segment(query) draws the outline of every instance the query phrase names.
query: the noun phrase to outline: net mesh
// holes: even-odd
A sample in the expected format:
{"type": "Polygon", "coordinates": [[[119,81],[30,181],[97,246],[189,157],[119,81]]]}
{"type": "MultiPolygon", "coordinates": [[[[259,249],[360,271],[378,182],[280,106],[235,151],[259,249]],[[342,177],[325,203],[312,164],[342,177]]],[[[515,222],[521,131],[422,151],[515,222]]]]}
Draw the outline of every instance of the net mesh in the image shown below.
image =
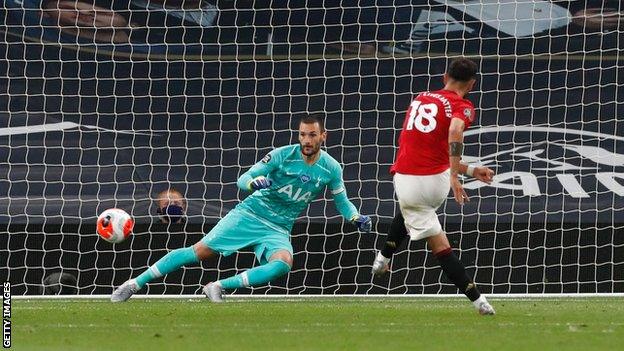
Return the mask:
{"type": "MultiPolygon", "coordinates": [[[[372,261],[397,210],[389,171],[404,115],[414,93],[442,88],[442,75],[451,58],[468,55],[479,64],[479,84],[470,97],[477,109],[477,124],[466,133],[466,161],[494,167],[498,177],[490,187],[466,178],[465,185],[472,202],[462,207],[449,200],[439,209],[440,219],[452,244],[484,293],[624,292],[624,200],[624,130],[620,119],[624,97],[620,86],[622,30],[620,1],[430,1],[307,1],[302,5],[236,1],[68,1],[6,0],[0,8],[3,25],[0,52],[0,222],[4,229],[0,239],[0,277],[11,282],[16,294],[56,293],[50,286],[61,272],[76,278],[63,281],[68,293],[103,294],[147,268],[170,250],[193,244],[246,195],[236,188],[236,178],[273,148],[296,142],[298,115],[325,112],[329,135],[325,150],[342,164],[348,195],[362,213],[374,216],[374,234],[360,234],[337,214],[329,195],[314,201],[298,220],[291,236],[295,254],[292,273],[264,287],[236,291],[243,294],[285,293],[290,294],[456,293],[421,241],[394,256],[391,274],[376,280],[370,275],[372,261]],[[95,232],[96,215],[111,207],[123,208],[138,221],[132,238],[115,246],[100,239],[95,232]],[[186,216],[182,224],[165,224],[156,212],[159,192],[175,187],[186,201],[186,216]]],[[[202,284],[232,275],[257,264],[249,251],[180,270],[148,286],[148,294],[197,293],[202,284]]]]}

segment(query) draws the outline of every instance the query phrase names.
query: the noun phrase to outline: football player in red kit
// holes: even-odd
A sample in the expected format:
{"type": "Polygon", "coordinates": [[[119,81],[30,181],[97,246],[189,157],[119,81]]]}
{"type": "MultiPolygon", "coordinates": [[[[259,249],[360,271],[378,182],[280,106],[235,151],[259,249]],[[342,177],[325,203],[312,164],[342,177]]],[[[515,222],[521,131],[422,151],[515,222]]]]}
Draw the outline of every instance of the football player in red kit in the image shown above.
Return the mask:
{"type": "Polygon", "coordinates": [[[461,204],[469,200],[458,177],[462,173],[487,183],[491,183],[494,173],[490,168],[470,165],[461,162],[463,147],[463,131],[471,125],[475,118],[474,105],[464,97],[472,90],[476,82],[477,65],[471,60],[461,58],[453,61],[444,76],[444,89],[436,91],[424,92],[415,97],[407,111],[399,139],[399,150],[391,170],[395,189],[401,212],[394,218],[384,247],[376,256],[372,270],[375,275],[382,275],[388,271],[390,258],[408,235],[413,240],[426,239],[429,247],[447,276],[471,301],[480,314],[493,315],[495,311],[467,274],[464,266],[454,253],[436,215],[436,210],[442,205],[451,188],[456,201],[461,204]]]}

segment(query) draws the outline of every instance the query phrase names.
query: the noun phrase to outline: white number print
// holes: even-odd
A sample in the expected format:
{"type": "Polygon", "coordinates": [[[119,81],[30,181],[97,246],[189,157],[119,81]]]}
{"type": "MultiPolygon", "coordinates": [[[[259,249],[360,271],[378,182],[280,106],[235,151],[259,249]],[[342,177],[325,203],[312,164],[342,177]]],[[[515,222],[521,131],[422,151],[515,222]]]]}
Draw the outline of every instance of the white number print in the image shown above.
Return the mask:
{"type": "Polygon", "coordinates": [[[409,119],[407,123],[406,130],[412,130],[414,127],[421,132],[426,133],[430,133],[436,128],[437,122],[435,118],[438,112],[438,108],[436,104],[433,103],[429,104],[422,104],[421,106],[421,101],[413,100],[410,106],[410,110],[409,119]],[[427,120],[427,125],[423,124],[423,120],[427,120]]]}

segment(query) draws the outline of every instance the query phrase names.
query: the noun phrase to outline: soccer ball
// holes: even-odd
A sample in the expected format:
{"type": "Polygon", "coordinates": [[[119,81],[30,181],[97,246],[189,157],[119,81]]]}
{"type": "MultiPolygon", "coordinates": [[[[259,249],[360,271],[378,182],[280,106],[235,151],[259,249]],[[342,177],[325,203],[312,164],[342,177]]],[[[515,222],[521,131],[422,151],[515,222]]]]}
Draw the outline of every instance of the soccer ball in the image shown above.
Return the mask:
{"type": "Polygon", "coordinates": [[[112,243],[118,243],[123,241],[129,237],[134,225],[134,221],[130,215],[122,209],[114,208],[103,211],[99,216],[97,222],[97,233],[105,240],[112,243]]]}

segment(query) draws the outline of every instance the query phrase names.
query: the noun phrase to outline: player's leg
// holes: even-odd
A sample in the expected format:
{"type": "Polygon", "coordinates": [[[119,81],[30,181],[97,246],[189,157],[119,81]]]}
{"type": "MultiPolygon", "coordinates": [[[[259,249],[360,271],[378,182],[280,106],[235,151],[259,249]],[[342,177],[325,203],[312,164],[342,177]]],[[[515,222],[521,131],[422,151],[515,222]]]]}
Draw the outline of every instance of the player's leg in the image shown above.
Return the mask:
{"type": "Polygon", "coordinates": [[[480,292],[477,287],[467,273],[465,267],[455,254],[452,249],[445,233],[443,232],[427,238],[427,242],[430,249],[438,261],[442,269],[446,275],[462,293],[466,295],[473,304],[480,314],[489,315],[493,315],[495,311],[484,296],[480,292]]]}
{"type": "Polygon", "coordinates": [[[243,247],[250,245],[254,241],[248,240],[243,236],[239,235],[237,225],[244,216],[236,210],[233,210],[220,220],[214,228],[199,242],[190,247],[177,249],[170,252],[145,271],[135,279],[131,279],[127,281],[114,291],[111,297],[111,302],[122,302],[128,299],[150,281],[158,277],[161,277],[186,265],[195,264],[203,260],[213,257],[218,253],[222,254],[226,256],[234,252],[243,247]]]}
{"type": "Polygon", "coordinates": [[[204,293],[214,302],[222,302],[223,290],[228,289],[235,289],[244,287],[259,286],[263,285],[288,273],[292,267],[293,259],[293,250],[287,235],[272,232],[268,233],[257,232],[261,241],[259,244],[254,245],[254,251],[260,263],[260,265],[231,277],[210,283],[204,287],[204,293]]]}
{"type": "Polygon", "coordinates": [[[219,281],[218,283],[225,289],[234,289],[238,288],[263,285],[274,279],[278,278],[288,273],[292,266],[292,256],[290,252],[286,250],[280,250],[272,255],[267,263],[258,266],[231,277],[219,281]]]}
{"type": "Polygon", "coordinates": [[[216,253],[203,243],[201,241],[189,247],[172,250],[141,274],[135,279],[138,287],[141,288],[154,279],[159,278],[184,266],[199,263],[199,262],[216,256],[216,253]]]}
{"type": "Polygon", "coordinates": [[[111,302],[122,302],[127,300],[135,293],[145,286],[149,282],[155,279],[177,270],[181,267],[197,263],[210,258],[216,256],[215,252],[200,241],[192,246],[172,250],[142,273],[136,278],[128,280],[114,291],[111,297],[111,302]]]}
{"type": "Polygon", "coordinates": [[[382,275],[389,271],[389,262],[393,255],[399,248],[405,239],[408,238],[408,232],[405,226],[404,218],[400,212],[398,212],[393,219],[383,248],[378,252],[373,264],[372,273],[376,275],[382,275]]]}
{"type": "Polygon", "coordinates": [[[372,274],[381,275],[389,271],[389,262],[392,256],[408,236],[413,240],[417,240],[441,231],[435,212],[445,199],[450,187],[448,176],[445,172],[438,175],[426,176],[407,175],[396,173],[393,178],[393,182],[400,209],[400,213],[395,216],[390,227],[389,233],[383,248],[377,255],[373,263],[372,274]]]}
{"type": "Polygon", "coordinates": [[[223,291],[226,289],[235,289],[245,287],[260,286],[265,284],[288,273],[292,266],[292,254],[286,250],[280,250],[272,255],[268,262],[259,266],[253,268],[231,277],[207,284],[203,290],[204,294],[213,302],[223,302],[223,291]]]}

